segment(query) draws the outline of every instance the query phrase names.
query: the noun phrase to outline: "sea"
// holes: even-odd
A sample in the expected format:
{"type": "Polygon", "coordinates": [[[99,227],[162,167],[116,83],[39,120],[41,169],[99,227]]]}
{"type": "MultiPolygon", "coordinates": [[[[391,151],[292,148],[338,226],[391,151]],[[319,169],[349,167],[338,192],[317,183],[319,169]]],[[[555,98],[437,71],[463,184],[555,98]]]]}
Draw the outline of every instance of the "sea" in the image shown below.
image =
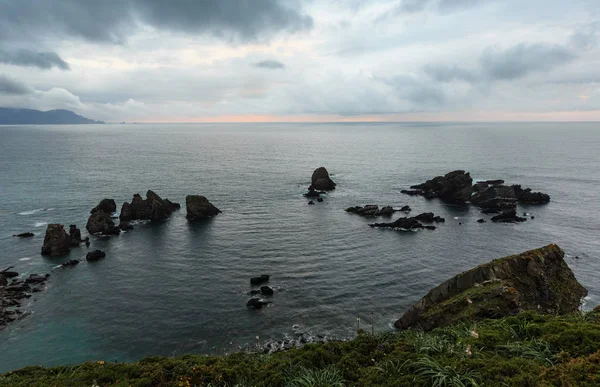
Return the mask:
{"type": "Polygon", "coordinates": [[[496,258],[555,243],[566,252],[565,260],[589,293],[582,307],[589,310],[600,303],[600,205],[600,123],[367,123],[270,124],[118,124],[71,126],[0,126],[0,270],[11,266],[22,275],[51,273],[45,289],[25,302],[22,309],[29,314],[0,332],[0,373],[30,365],[64,365],[90,361],[134,361],[154,355],[221,354],[249,350],[262,343],[303,333],[312,337],[343,339],[354,337],[357,327],[382,332],[393,330],[393,322],[431,289],[455,274],[496,258]],[[550,194],[550,204],[518,207],[536,218],[520,224],[477,223],[478,218],[490,218],[475,209],[400,194],[402,189],[459,168],[470,172],[474,180],[500,179],[550,194]],[[148,189],[183,206],[164,222],[137,223],[134,230],[111,238],[91,236],[91,247],[73,248],[67,256],[50,258],[39,255],[48,223],[75,224],[84,232],[90,210],[104,198],[115,198],[119,207],[136,193],[144,195],[148,189]],[[430,211],[447,219],[433,231],[404,232],[368,227],[375,221],[344,212],[346,207],[371,204],[412,207],[412,215],[430,211]],[[320,203],[309,205],[304,197],[314,168],[325,166],[338,186],[320,203]],[[191,194],[204,195],[223,212],[210,220],[191,223],[186,220],[185,197],[191,194]],[[269,285],[276,289],[269,305],[259,310],[247,309],[251,276],[271,274],[269,285]],[[82,259],[90,249],[103,249],[107,258],[64,270],[56,267],[69,259],[82,259]],[[36,234],[27,240],[12,237],[24,231],[36,234]]]}

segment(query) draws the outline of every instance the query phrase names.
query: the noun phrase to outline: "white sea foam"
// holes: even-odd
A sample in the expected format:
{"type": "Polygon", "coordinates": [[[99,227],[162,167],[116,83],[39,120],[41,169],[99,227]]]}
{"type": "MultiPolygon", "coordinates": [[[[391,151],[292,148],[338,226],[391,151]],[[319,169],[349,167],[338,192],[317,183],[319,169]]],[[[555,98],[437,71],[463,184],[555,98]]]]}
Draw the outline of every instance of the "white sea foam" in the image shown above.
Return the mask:
{"type": "Polygon", "coordinates": [[[31,215],[44,210],[43,208],[38,208],[40,209],[36,209],[27,211],[19,212],[18,215],[23,215],[21,216],[27,215],[31,215]]]}
{"type": "Polygon", "coordinates": [[[36,222],[34,225],[34,227],[42,227],[47,225],[49,223],[47,222],[36,222]]]}
{"type": "Polygon", "coordinates": [[[22,257],[24,258],[20,258],[19,261],[28,261],[32,259],[32,257],[22,257]]]}

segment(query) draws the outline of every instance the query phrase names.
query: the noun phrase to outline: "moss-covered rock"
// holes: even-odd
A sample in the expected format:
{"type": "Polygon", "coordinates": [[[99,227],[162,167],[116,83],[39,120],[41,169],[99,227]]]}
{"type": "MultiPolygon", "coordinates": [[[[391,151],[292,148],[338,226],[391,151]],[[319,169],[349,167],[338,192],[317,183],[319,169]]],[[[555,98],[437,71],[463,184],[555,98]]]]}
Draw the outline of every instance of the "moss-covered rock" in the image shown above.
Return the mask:
{"type": "Polygon", "coordinates": [[[394,325],[399,329],[418,327],[427,330],[461,321],[488,318],[497,318],[516,314],[523,310],[535,310],[541,313],[564,314],[577,310],[587,291],[576,279],[564,260],[564,252],[556,245],[552,244],[541,248],[498,259],[457,275],[433,289],[417,303],[410,308],[394,325]]]}

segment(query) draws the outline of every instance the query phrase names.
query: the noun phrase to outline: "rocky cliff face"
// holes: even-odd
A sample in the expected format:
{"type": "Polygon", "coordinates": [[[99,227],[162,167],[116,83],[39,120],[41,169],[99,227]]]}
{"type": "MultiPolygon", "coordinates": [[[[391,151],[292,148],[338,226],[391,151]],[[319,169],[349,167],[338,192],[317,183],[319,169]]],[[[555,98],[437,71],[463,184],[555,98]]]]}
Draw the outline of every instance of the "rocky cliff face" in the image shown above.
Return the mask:
{"type": "Polygon", "coordinates": [[[564,252],[556,245],[552,244],[541,248],[498,259],[460,274],[434,288],[424,297],[407,311],[395,324],[396,328],[403,329],[415,327],[427,330],[469,319],[498,318],[515,314],[523,310],[535,310],[542,313],[563,314],[577,310],[583,297],[587,295],[587,291],[576,279],[564,260],[564,252]]]}

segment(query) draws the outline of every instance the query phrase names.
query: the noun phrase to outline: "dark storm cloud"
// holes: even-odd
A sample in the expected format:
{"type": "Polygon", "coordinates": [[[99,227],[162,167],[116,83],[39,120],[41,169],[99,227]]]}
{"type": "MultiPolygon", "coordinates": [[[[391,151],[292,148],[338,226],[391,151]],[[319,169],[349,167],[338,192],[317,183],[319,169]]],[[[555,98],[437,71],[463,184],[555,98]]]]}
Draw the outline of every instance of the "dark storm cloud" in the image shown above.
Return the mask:
{"type": "Polygon", "coordinates": [[[311,28],[313,24],[312,18],[289,5],[298,4],[298,1],[268,0],[204,0],[200,1],[178,0],[40,0],[0,0],[0,43],[5,40],[41,38],[51,35],[62,37],[77,37],[91,41],[121,43],[141,25],[147,25],[158,29],[196,34],[208,33],[228,40],[249,41],[266,38],[278,32],[294,32],[311,28]]]}
{"type": "Polygon", "coordinates": [[[22,50],[8,51],[0,50],[0,63],[2,63],[19,66],[32,67],[36,67],[42,69],[50,69],[54,67],[63,70],[70,70],[70,66],[55,52],[35,52],[30,50],[20,49],[22,50]]]}
{"type": "Polygon", "coordinates": [[[460,80],[468,82],[473,82],[477,80],[478,76],[475,72],[459,67],[455,65],[449,65],[432,64],[424,66],[424,72],[431,78],[436,81],[441,82],[450,82],[456,80],[460,80]]]}
{"type": "Polygon", "coordinates": [[[563,64],[570,62],[576,57],[573,52],[563,46],[543,43],[529,44],[522,43],[506,50],[502,50],[495,48],[489,48],[485,50],[481,57],[480,61],[483,72],[492,79],[503,80],[515,79],[526,75],[533,72],[546,71],[563,64]]]}
{"type": "Polygon", "coordinates": [[[7,77],[7,76],[0,74],[0,95],[4,94],[5,95],[24,95],[32,93],[32,89],[26,85],[16,80],[7,77]]]}
{"type": "Polygon", "coordinates": [[[258,68],[271,69],[284,69],[285,65],[282,63],[278,61],[274,60],[266,60],[258,62],[253,65],[258,68]]]}

